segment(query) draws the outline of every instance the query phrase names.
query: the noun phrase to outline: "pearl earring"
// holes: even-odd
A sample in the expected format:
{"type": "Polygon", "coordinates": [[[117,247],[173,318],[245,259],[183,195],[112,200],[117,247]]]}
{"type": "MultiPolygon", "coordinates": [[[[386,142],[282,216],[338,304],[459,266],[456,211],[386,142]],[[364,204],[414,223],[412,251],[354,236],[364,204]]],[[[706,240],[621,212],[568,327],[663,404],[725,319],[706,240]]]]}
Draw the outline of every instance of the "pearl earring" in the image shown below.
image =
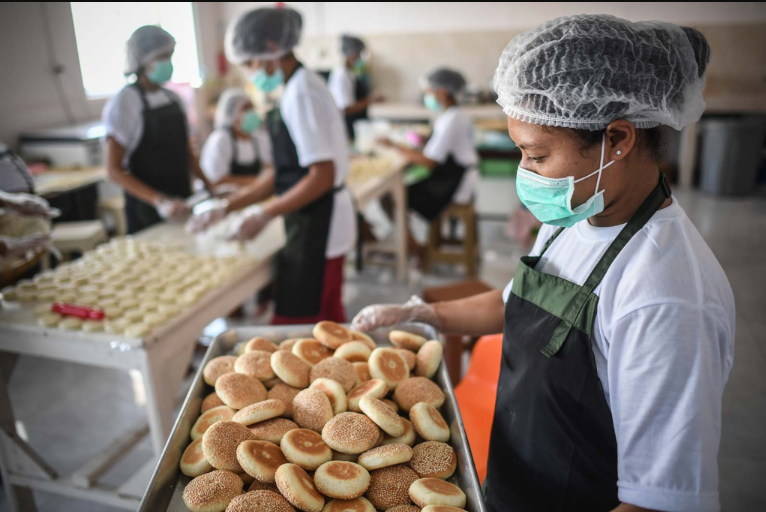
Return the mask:
{"type": "Polygon", "coordinates": [[[618,155],[618,156],[622,154],[622,152],[618,150],[616,154],[618,155]]]}

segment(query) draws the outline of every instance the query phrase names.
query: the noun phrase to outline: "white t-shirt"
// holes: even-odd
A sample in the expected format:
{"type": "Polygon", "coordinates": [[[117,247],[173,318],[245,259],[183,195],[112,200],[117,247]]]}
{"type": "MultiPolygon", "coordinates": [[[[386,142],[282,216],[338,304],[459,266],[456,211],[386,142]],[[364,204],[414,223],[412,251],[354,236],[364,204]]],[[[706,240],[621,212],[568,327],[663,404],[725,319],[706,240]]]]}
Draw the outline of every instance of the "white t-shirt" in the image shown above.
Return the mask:
{"type": "Polygon", "coordinates": [[[473,125],[468,115],[457,106],[451,106],[440,114],[434,122],[433,132],[423,151],[424,156],[440,164],[445,163],[451,154],[459,165],[469,168],[478,164],[478,155],[475,149],[473,135],[473,125]]]}
{"type": "MultiPolygon", "coordinates": [[[[214,183],[229,175],[233,154],[232,134],[227,128],[221,128],[213,131],[208,137],[202,149],[200,157],[200,165],[207,178],[214,183]]],[[[272,160],[270,139],[263,130],[257,130],[251,140],[236,138],[237,151],[236,149],[237,163],[243,165],[252,164],[256,158],[256,150],[263,165],[271,164],[272,160]]]]}
{"type": "MultiPolygon", "coordinates": [[[[323,161],[332,161],[335,169],[334,178],[335,188],[346,182],[349,172],[349,151],[346,130],[342,116],[322,79],[314,73],[301,66],[287,82],[279,105],[281,116],[295,145],[300,165],[304,167],[323,161]]],[[[356,219],[349,190],[344,189],[335,194],[334,203],[326,254],[326,258],[334,258],[342,256],[352,249],[356,242],[356,219]]]]}
{"type": "MultiPolygon", "coordinates": [[[[139,93],[134,86],[130,85],[122,89],[105,104],[102,115],[102,120],[105,127],[107,136],[111,136],[126,149],[122,165],[127,168],[130,157],[140,143],[143,133],[143,104],[139,93]]],[[[145,93],[146,101],[151,110],[168,104],[172,101],[178,103],[180,107],[184,109],[181,98],[174,92],[167,89],[160,89],[145,93]]],[[[187,130],[189,129],[187,119],[187,130]]]]}
{"type": "MultiPolygon", "coordinates": [[[[727,279],[717,260],[674,197],[671,205],[659,211],[630,241],[614,261],[595,292],[599,298],[592,339],[597,371],[612,414],[618,449],[618,498],[623,502],[651,509],[671,511],[718,511],[719,506],[717,457],[721,430],[721,396],[733,362],[735,311],[733,295],[727,279]]],[[[599,228],[592,226],[585,220],[562,232],[545,253],[536,269],[582,285],[622,226],[599,228]]],[[[558,228],[544,224],[531,254],[539,255],[546,241],[558,228]]],[[[513,282],[503,291],[506,302],[513,282]]]]}
{"type": "Polygon", "coordinates": [[[356,103],[355,94],[354,78],[351,72],[344,66],[340,66],[333,69],[330,74],[328,80],[328,88],[338,108],[343,110],[356,103]]]}

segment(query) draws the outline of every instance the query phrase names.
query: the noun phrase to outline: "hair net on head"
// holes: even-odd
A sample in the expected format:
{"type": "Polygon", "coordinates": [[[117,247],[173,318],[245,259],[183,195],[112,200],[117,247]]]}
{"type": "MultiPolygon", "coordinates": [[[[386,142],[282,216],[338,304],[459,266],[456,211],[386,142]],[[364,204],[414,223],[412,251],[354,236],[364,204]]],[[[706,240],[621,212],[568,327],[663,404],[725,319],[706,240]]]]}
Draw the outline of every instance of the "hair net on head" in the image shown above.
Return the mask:
{"type": "Polygon", "coordinates": [[[460,72],[444,67],[438,68],[431,71],[421,79],[421,87],[436,89],[442,88],[446,89],[448,93],[454,97],[458,96],[466,86],[466,81],[460,72]]]}
{"type": "Polygon", "coordinates": [[[577,15],[551,20],[513,38],[501,55],[493,83],[500,104],[509,117],[534,124],[592,130],[600,130],[616,119],[628,119],[638,128],[650,128],[665,124],[678,130],[699,119],[705,107],[702,94],[710,49],[703,35],[694,29],[657,21],[635,23],[607,15],[577,15]]]}
{"type": "Polygon", "coordinates": [[[302,17],[297,11],[287,8],[260,8],[245,13],[236,20],[229,24],[225,38],[225,50],[227,58],[231,63],[242,64],[252,59],[270,59],[282,57],[291,51],[299,42],[302,26],[302,17]]]}
{"type": "Polygon", "coordinates": [[[349,56],[359,54],[364,50],[366,46],[364,42],[359,38],[353,36],[347,35],[341,35],[341,50],[344,56],[348,57],[349,56]]]}
{"type": "Polygon", "coordinates": [[[159,55],[174,50],[176,43],[175,39],[167,31],[157,26],[151,25],[147,25],[136,29],[126,43],[126,56],[125,75],[136,73],[143,67],[150,63],[159,55]]]}
{"type": "Polygon", "coordinates": [[[236,117],[239,113],[243,105],[251,102],[251,99],[243,90],[235,88],[230,88],[223,92],[218,101],[215,116],[214,124],[215,128],[228,127],[232,126],[236,117]]]}

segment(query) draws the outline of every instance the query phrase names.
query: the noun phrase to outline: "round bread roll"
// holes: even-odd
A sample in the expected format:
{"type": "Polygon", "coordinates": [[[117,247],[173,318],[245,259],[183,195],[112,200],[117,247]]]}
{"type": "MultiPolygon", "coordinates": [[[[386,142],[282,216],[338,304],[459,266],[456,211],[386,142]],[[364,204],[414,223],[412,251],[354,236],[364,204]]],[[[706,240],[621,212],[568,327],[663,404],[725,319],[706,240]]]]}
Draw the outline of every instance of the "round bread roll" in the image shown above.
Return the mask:
{"type": "Polygon", "coordinates": [[[285,350],[289,352],[291,352],[292,348],[301,338],[293,338],[289,339],[286,339],[279,343],[278,348],[280,350],[285,350]]]}
{"type": "Polygon", "coordinates": [[[294,508],[284,497],[277,493],[267,490],[260,490],[256,491],[248,492],[233,499],[226,509],[226,512],[295,512],[294,508]]]}
{"type": "Polygon", "coordinates": [[[202,438],[202,444],[204,452],[206,458],[214,468],[226,470],[234,472],[242,472],[243,470],[238,461],[236,452],[238,445],[242,442],[253,439],[253,434],[244,426],[238,423],[232,421],[222,420],[210,426],[205,432],[202,438]]]}
{"type": "Polygon", "coordinates": [[[322,430],[322,438],[329,447],[337,451],[349,454],[360,454],[373,448],[377,442],[380,432],[376,424],[369,418],[361,414],[350,412],[338,414],[327,423],[322,430]]]}
{"type": "Polygon", "coordinates": [[[438,408],[444,403],[445,397],[439,386],[432,381],[424,377],[411,377],[401,382],[394,393],[394,399],[404,411],[408,411],[416,404],[420,402],[424,402],[438,408]]]}
{"type": "Polygon", "coordinates": [[[409,495],[413,502],[422,507],[430,505],[437,505],[450,506],[460,508],[464,507],[466,500],[466,496],[460,488],[446,481],[436,478],[423,478],[413,482],[409,489],[409,495]]]}
{"type": "Polygon", "coordinates": [[[391,390],[395,389],[399,383],[403,381],[409,377],[409,368],[403,357],[394,348],[377,348],[372,353],[368,361],[370,374],[373,378],[383,380],[391,390]]]}
{"type": "Polygon", "coordinates": [[[436,340],[432,340],[425,343],[419,350],[416,357],[416,364],[415,371],[416,375],[431,379],[436,373],[442,360],[443,354],[443,348],[440,342],[436,340]]]}
{"type": "Polygon", "coordinates": [[[57,326],[61,322],[64,317],[62,315],[55,313],[46,313],[48,314],[43,314],[38,317],[38,324],[42,327],[50,328],[57,326]]]}
{"type": "Polygon", "coordinates": [[[228,471],[214,471],[195,478],[185,486],[182,496],[183,500],[188,509],[193,512],[223,512],[232,500],[242,493],[243,482],[235,473],[228,471]]]}
{"type": "Polygon", "coordinates": [[[412,407],[409,414],[410,420],[418,434],[427,441],[436,441],[447,442],[450,437],[450,429],[443,417],[436,408],[424,402],[419,402],[412,407]]]}
{"type": "Polygon", "coordinates": [[[290,352],[280,349],[272,354],[271,359],[271,365],[276,375],[286,384],[301,389],[307,388],[310,382],[309,377],[311,369],[306,363],[290,352]]]}
{"type": "Polygon", "coordinates": [[[398,413],[399,412],[399,408],[398,404],[394,401],[389,399],[382,399],[383,402],[387,405],[393,410],[398,413]]]}
{"type": "Polygon", "coordinates": [[[309,388],[301,391],[295,398],[293,402],[293,414],[294,420],[300,427],[312,430],[316,432],[321,432],[324,426],[333,416],[333,410],[329,398],[323,392],[318,389],[313,389],[309,388]]]}
{"type": "Polygon", "coordinates": [[[404,359],[407,364],[408,368],[411,373],[415,369],[416,365],[416,354],[410,350],[399,348],[393,348],[404,359]]]}
{"type": "Polygon", "coordinates": [[[348,410],[348,400],[343,388],[337,381],[325,378],[319,378],[311,383],[309,389],[316,389],[324,393],[328,398],[332,407],[333,415],[339,414],[348,410]]]}
{"type": "Polygon", "coordinates": [[[52,304],[47,302],[46,303],[35,306],[33,311],[36,317],[42,316],[52,312],[51,308],[52,304]]]}
{"type": "Polygon", "coordinates": [[[345,327],[332,321],[323,321],[316,324],[313,330],[314,338],[327,347],[334,350],[341,346],[343,344],[352,341],[352,337],[350,331],[345,327]]]}
{"type": "Polygon", "coordinates": [[[351,500],[342,500],[334,499],[327,503],[321,512],[376,512],[375,508],[372,505],[365,497],[358,497],[351,500]]]}
{"type": "Polygon", "coordinates": [[[365,344],[371,351],[377,348],[377,345],[373,338],[366,334],[358,331],[350,331],[353,341],[359,341],[365,344]]]}
{"type": "Polygon", "coordinates": [[[316,488],[312,479],[303,469],[294,464],[285,464],[280,466],[276,473],[276,483],[281,493],[292,505],[305,512],[321,512],[324,505],[324,498],[316,488]]]}
{"type": "Polygon", "coordinates": [[[404,425],[400,416],[381,400],[367,396],[363,396],[360,400],[359,405],[360,409],[382,430],[387,434],[396,437],[403,435],[404,431],[404,425]]]}
{"type": "Polygon", "coordinates": [[[427,339],[421,336],[403,331],[394,330],[389,333],[389,339],[393,345],[398,347],[416,352],[426,343],[427,339]]]}
{"type": "Polygon", "coordinates": [[[311,430],[305,429],[295,429],[287,432],[279,443],[283,453],[290,462],[299,466],[306,470],[313,471],[326,462],[332,460],[332,451],[319,434],[311,430]]]}
{"type": "Polygon", "coordinates": [[[80,318],[72,317],[66,317],[58,323],[57,327],[64,330],[79,330],[82,325],[82,321],[80,318]]]}
{"type": "Polygon", "coordinates": [[[347,454],[333,450],[332,453],[333,453],[332,460],[351,462],[358,462],[358,455],[354,454],[347,454]]]}
{"type": "Polygon", "coordinates": [[[409,445],[399,443],[397,444],[390,444],[377,447],[364,453],[359,456],[358,462],[361,466],[370,471],[399,464],[408,463],[413,457],[413,450],[409,445]]]}
{"type": "Polygon", "coordinates": [[[371,353],[371,349],[363,343],[358,341],[352,341],[342,345],[335,351],[334,356],[348,361],[352,363],[359,362],[367,362],[371,353]]]}
{"type": "Polygon", "coordinates": [[[331,461],[324,464],[318,468],[314,475],[314,482],[318,490],[324,495],[332,498],[349,500],[363,495],[369,486],[370,480],[370,476],[367,470],[358,464],[352,462],[338,461],[331,461]]]}
{"type": "Polygon", "coordinates": [[[225,405],[218,395],[214,391],[204,398],[201,405],[201,414],[215,407],[219,407],[220,406],[225,405]]]}
{"type": "Polygon", "coordinates": [[[247,426],[281,416],[284,412],[285,407],[282,401],[274,399],[268,400],[269,399],[252,404],[235,413],[232,420],[247,426]]]}
{"type": "Polygon", "coordinates": [[[279,495],[279,490],[275,483],[264,483],[257,480],[253,479],[253,482],[251,482],[246,492],[260,491],[261,490],[270,491],[275,493],[279,495]]]}
{"type": "Polygon", "coordinates": [[[317,364],[323,360],[333,355],[333,351],[328,348],[318,341],[313,339],[299,339],[292,347],[291,352],[311,367],[317,364]]]}
{"type": "Polygon", "coordinates": [[[147,336],[151,332],[152,328],[149,324],[139,323],[137,324],[128,326],[125,330],[124,333],[126,336],[138,338],[143,338],[147,336]]]}
{"type": "Polygon", "coordinates": [[[237,358],[234,364],[234,372],[245,374],[262,381],[273,379],[276,376],[271,366],[271,352],[260,350],[255,350],[246,352],[237,358]]]}
{"type": "Polygon", "coordinates": [[[418,481],[418,475],[412,469],[405,465],[398,465],[383,468],[370,472],[370,486],[365,496],[373,505],[376,509],[383,510],[387,510],[396,506],[405,505],[410,505],[409,489],[413,482],[418,481]]]}
{"type": "Polygon", "coordinates": [[[266,441],[250,440],[240,443],[236,449],[236,453],[237,461],[245,472],[259,481],[266,483],[274,483],[276,470],[283,464],[288,462],[284,456],[279,446],[266,441]]]}
{"type": "Polygon", "coordinates": [[[284,435],[291,430],[299,429],[299,426],[294,422],[284,418],[275,418],[269,420],[263,421],[250,426],[249,428],[257,440],[261,440],[270,442],[279,445],[284,435]]]}
{"type": "Polygon", "coordinates": [[[416,432],[411,422],[405,418],[401,418],[404,425],[404,432],[402,436],[398,437],[393,437],[386,435],[381,443],[382,445],[395,444],[401,443],[410,446],[414,446],[416,439],[416,432]]]}
{"type": "Polygon", "coordinates": [[[225,404],[234,409],[242,409],[252,404],[265,400],[267,396],[267,392],[264,386],[259,380],[244,374],[232,372],[221,376],[216,380],[215,391],[225,404]]]}
{"type": "Polygon", "coordinates": [[[226,405],[222,405],[208,410],[201,414],[193,426],[190,433],[192,440],[198,439],[202,437],[207,429],[214,424],[220,421],[229,420],[231,421],[236,411],[226,405]]]}
{"type": "Polygon", "coordinates": [[[422,478],[435,478],[446,479],[452,476],[456,468],[457,462],[457,458],[454,449],[446,443],[434,441],[427,441],[414,446],[412,458],[409,462],[410,467],[422,478]]]}
{"type": "Polygon", "coordinates": [[[276,352],[279,348],[275,344],[270,341],[260,337],[254,337],[246,343],[244,349],[246,353],[258,350],[267,352],[271,353],[276,352]]]}
{"type": "Polygon", "coordinates": [[[326,378],[334,380],[340,383],[343,387],[345,394],[353,389],[356,381],[356,371],[351,363],[343,359],[335,357],[330,357],[320,362],[313,367],[310,372],[310,381],[313,382],[320,378],[326,378]]]}
{"type": "Polygon", "coordinates": [[[206,383],[211,386],[214,386],[217,379],[223,375],[234,371],[234,364],[237,358],[233,356],[220,356],[213,359],[208,362],[203,370],[203,377],[206,383]]]}
{"type": "Polygon", "coordinates": [[[186,449],[183,454],[180,461],[180,466],[181,472],[185,475],[193,478],[201,475],[207,473],[212,470],[212,467],[205,457],[202,445],[202,439],[198,438],[191,443],[186,449]]]}
{"type": "Polygon", "coordinates": [[[355,362],[357,363],[352,363],[356,372],[356,378],[355,385],[357,386],[366,381],[370,380],[371,376],[369,370],[369,366],[367,362],[355,362]]]}
{"type": "Polygon", "coordinates": [[[387,395],[388,391],[388,387],[384,381],[379,379],[371,379],[352,389],[347,396],[348,402],[348,409],[354,412],[361,412],[359,405],[361,399],[366,396],[369,396],[373,398],[381,399],[387,395]]]}
{"type": "Polygon", "coordinates": [[[267,394],[267,399],[276,399],[282,401],[285,406],[285,411],[283,414],[284,417],[291,418],[293,417],[293,400],[301,390],[283,383],[278,383],[269,390],[267,394]]]}
{"type": "Polygon", "coordinates": [[[413,505],[400,505],[395,507],[394,507],[387,510],[384,512],[421,512],[421,511],[420,507],[417,507],[413,505]]]}
{"type": "Polygon", "coordinates": [[[82,330],[85,332],[102,332],[104,329],[104,322],[101,320],[87,320],[82,323],[82,330]]]}

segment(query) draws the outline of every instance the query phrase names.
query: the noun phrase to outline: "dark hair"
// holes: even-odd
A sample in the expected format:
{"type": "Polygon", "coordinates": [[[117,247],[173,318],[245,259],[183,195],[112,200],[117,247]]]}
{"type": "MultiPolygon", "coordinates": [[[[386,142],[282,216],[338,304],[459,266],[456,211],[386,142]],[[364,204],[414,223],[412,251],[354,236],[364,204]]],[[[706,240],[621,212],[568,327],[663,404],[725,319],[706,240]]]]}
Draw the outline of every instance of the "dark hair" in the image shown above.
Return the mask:
{"type": "MultiPolygon", "coordinates": [[[[655,163],[659,163],[666,154],[668,144],[666,132],[664,126],[661,125],[653,128],[636,130],[636,146],[642,151],[648,151],[655,163]]],[[[600,144],[605,130],[582,130],[562,128],[580,143],[581,147],[581,152],[588,150],[594,146],[600,144]]]]}

